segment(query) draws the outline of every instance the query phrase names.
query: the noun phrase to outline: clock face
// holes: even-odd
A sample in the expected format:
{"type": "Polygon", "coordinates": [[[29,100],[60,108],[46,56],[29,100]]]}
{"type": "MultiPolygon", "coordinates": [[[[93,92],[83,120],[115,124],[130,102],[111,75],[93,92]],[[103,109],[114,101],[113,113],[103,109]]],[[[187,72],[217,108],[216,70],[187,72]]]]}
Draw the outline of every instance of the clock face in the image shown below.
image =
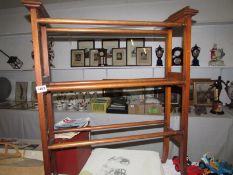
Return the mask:
{"type": "Polygon", "coordinates": [[[102,58],[104,56],[104,52],[100,51],[102,52],[99,53],[102,58]]]}
{"type": "Polygon", "coordinates": [[[173,65],[182,65],[183,57],[183,48],[179,47],[176,47],[172,49],[172,61],[173,65]]]}
{"type": "Polygon", "coordinates": [[[179,57],[180,57],[181,53],[181,51],[180,50],[176,50],[174,53],[174,56],[179,57]]]}

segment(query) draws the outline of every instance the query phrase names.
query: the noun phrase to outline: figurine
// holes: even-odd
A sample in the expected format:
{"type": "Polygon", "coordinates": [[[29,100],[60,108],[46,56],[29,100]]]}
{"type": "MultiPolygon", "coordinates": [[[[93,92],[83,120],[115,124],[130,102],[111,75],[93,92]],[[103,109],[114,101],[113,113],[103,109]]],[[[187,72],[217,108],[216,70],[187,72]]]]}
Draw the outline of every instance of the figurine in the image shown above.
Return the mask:
{"type": "Polygon", "coordinates": [[[209,66],[224,66],[224,61],[222,59],[225,55],[225,54],[222,48],[220,49],[221,48],[217,48],[217,44],[214,44],[212,49],[210,50],[211,54],[211,60],[209,62],[209,66]]]}
{"type": "Polygon", "coordinates": [[[197,59],[200,53],[200,47],[196,46],[198,45],[196,43],[194,47],[192,47],[191,51],[193,58],[192,62],[192,66],[201,66],[199,64],[199,60],[197,59]]]}
{"type": "Polygon", "coordinates": [[[224,114],[223,108],[223,104],[220,100],[220,95],[222,88],[222,82],[225,86],[226,84],[222,79],[221,81],[221,76],[219,76],[217,81],[216,79],[212,85],[211,84],[210,90],[214,88],[215,88],[215,93],[214,97],[215,97],[213,102],[211,111],[210,112],[214,114],[224,114]]]}
{"type": "Polygon", "coordinates": [[[232,80],[231,84],[229,80],[228,82],[227,80],[225,89],[227,94],[231,101],[230,104],[226,104],[226,106],[228,106],[231,110],[233,107],[233,82],[232,80]],[[229,86],[229,82],[230,84],[229,86]]]}
{"type": "Polygon", "coordinates": [[[163,63],[161,58],[162,58],[164,51],[164,49],[159,45],[158,49],[157,47],[155,52],[158,59],[157,62],[157,64],[155,65],[159,66],[163,66],[163,63]]]}

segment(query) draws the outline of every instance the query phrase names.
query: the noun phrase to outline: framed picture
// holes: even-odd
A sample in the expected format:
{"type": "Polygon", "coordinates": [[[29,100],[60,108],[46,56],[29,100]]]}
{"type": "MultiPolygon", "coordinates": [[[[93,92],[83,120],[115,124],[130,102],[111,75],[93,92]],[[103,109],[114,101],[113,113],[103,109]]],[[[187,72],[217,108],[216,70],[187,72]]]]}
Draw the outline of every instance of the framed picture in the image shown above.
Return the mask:
{"type": "Polygon", "coordinates": [[[136,48],[139,47],[145,47],[145,39],[127,39],[126,43],[127,51],[127,65],[130,66],[135,66],[137,65],[136,60],[136,48]]]}
{"type": "Polygon", "coordinates": [[[210,81],[210,79],[190,79],[190,89],[189,100],[189,104],[190,106],[194,105],[194,82],[201,82],[210,81]]]}
{"type": "Polygon", "coordinates": [[[126,66],[126,48],[113,48],[112,50],[113,60],[112,58],[113,62],[113,66],[126,66]]]}
{"type": "Polygon", "coordinates": [[[100,62],[100,57],[98,49],[90,49],[90,66],[93,67],[99,66],[100,62]]]}
{"type": "Polygon", "coordinates": [[[31,100],[32,102],[36,102],[37,100],[36,86],[36,84],[37,83],[33,82],[31,84],[31,100]]]}
{"type": "Polygon", "coordinates": [[[84,63],[85,61],[85,66],[90,66],[90,49],[95,49],[95,41],[93,40],[80,40],[82,41],[77,41],[77,42],[78,49],[85,49],[85,57],[84,55],[85,60],[84,63]]]}
{"type": "Polygon", "coordinates": [[[27,92],[28,82],[16,82],[15,95],[15,101],[19,102],[20,101],[27,101],[27,92]]]}
{"type": "Polygon", "coordinates": [[[113,59],[113,50],[111,49],[115,48],[119,48],[120,47],[120,43],[118,39],[112,39],[110,40],[102,40],[102,48],[107,49],[107,65],[113,65],[112,61],[113,59]]]}
{"type": "Polygon", "coordinates": [[[212,101],[213,101],[215,97],[215,92],[214,94],[215,88],[212,88],[211,90],[211,85],[212,85],[214,81],[210,80],[205,80],[207,81],[194,81],[194,105],[205,106],[210,106],[212,105],[212,101]]]}
{"type": "Polygon", "coordinates": [[[136,61],[137,65],[142,66],[148,66],[152,65],[152,47],[137,47],[136,50],[136,61]]]}
{"type": "Polygon", "coordinates": [[[72,49],[71,52],[71,67],[84,67],[85,65],[85,58],[84,60],[85,50],[83,49],[72,49]]]}
{"type": "MultiPolygon", "coordinates": [[[[172,88],[171,93],[171,103],[172,105],[177,106],[182,105],[180,104],[181,96],[181,89],[179,88],[172,88]]],[[[161,104],[164,104],[165,102],[165,88],[161,86],[162,87],[158,87],[154,88],[155,96],[155,98],[159,100],[161,104]]]]}

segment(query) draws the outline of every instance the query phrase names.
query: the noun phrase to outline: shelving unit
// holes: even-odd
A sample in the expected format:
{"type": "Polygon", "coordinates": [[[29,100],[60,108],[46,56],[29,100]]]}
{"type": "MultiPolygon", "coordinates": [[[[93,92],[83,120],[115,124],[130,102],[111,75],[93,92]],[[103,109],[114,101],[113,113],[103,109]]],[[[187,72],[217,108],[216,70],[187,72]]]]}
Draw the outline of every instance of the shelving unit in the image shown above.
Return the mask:
{"type": "Polygon", "coordinates": [[[52,173],[56,174],[54,150],[66,148],[79,147],[90,145],[96,145],[105,143],[114,143],[139,140],[159,138],[163,138],[163,149],[162,162],[165,162],[168,156],[169,142],[174,141],[179,147],[179,154],[181,165],[181,174],[186,174],[187,137],[188,127],[189,94],[190,80],[190,60],[191,34],[192,16],[196,15],[198,11],[187,7],[175,13],[162,22],[144,21],[103,20],[64,19],[58,18],[50,18],[41,1],[29,0],[23,0],[23,4],[29,9],[31,17],[32,34],[34,54],[35,74],[37,88],[43,91],[37,91],[38,95],[38,107],[43,155],[45,174],[48,175],[52,173]],[[51,71],[49,68],[48,55],[47,36],[53,33],[53,37],[74,35],[78,36],[90,34],[103,35],[124,35],[128,37],[133,35],[136,36],[157,36],[166,38],[165,45],[166,53],[165,74],[165,78],[150,78],[130,79],[108,80],[93,80],[66,82],[51,82],[51,71]],[[104,139],[98,139],[87,141],[78,142],[54,143],[54,133],[69,132],[70,129],[54,130],[54,113],[52,105],[52,93],[59,91],[102,89],[146,87],[153,87],[155,86],[165,86],[165,113],[164,120],[125,123],[96,126],[90,126],[83,128],[72,129],[72,131],[90,131],[92,132],[109,129],[111,130],[123,128],[136,127],[150,125],[163,125],[163,131],[161,132],[104,139]],[[181,73],[172,72],[172,57],[171,53],[172,47],[172,36],[174,28],[183,28],[182,38],[183,37],[184,60],[181,73]],[[182,108],[180,120],[180,127],[177,131],[170,128],[171,89],[174,84],[182,88],[182,108]],[[99,28],[52,28],[53,24],[93,25],[101,27],[99,28]],[[160,27],[160,30],[142,29],[145,27],[160,27]],[[126,29],[122,27],[142,27],[139,29],[126,29]],[[110,26],[113,28],[104,28],[104,26],[110,26]],[[118,26],[123,28],[115,28],[112,26],[118,26]]]}

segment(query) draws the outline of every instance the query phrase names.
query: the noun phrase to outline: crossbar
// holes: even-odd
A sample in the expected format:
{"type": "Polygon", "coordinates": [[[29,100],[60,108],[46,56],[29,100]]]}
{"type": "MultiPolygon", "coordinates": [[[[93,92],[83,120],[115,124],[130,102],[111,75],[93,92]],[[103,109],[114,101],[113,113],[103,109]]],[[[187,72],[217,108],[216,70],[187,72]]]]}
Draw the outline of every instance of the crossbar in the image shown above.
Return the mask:
{"type": "Polygon", "coordinates": [[[113,143],[130,141],[147,139],[151,139],[156,138],[170,136],[178,135],[183,134],[179,131],[172,130],[170,131],[161,132],[145,134],[137,135],[126,136],[122,137],[118,137],[102,139],[98,139],[87,141],[72,142],[60,143],[53,144],[48,146],[48,149],[52,150],[68,148],[77,147],[89,146],[91,145],[104,144],[113,143]]]}
{"type": "Polygon", "coordinates": [[[148,21],[138,21],[120,20],[106,20],[80,19],[73,19],[55,18],[40,18],[36,21],[39,23],[46,24],[68,24],[87,25],[99,25],[123,26],[130,26],[155,27],[180,27],[185,25],[183,23],[173,22],[166,22],[148,21]]]}
{"type": "Polygon", "coordinates": [[[119,129],[132,127],[136,127],[148,125],[157,125],[162,124],[165,122],[162,120],[158,120],[154,121],[150,121],[136,122],[124,123],[118,124],[106,125],[92,126],[77,128],[60,129],[54,131],[54,133],[60,133],[73,132],[90,131],[96,131],[110,129],[119,129]]]}
{"type": "Polygon", "coordinates": [[[81,83],[77,82],[78,83],[73,82],[70,84],[67,82],[63,84],[61,81],[58,86],[56,83],[49,84],[45,85],[47,86],[47,90],[51,92],[58,91],[67,91],[82,90],[87,89],[85,90],[104,89],[123,88],[127,88],[132,87],[130,88],[139,87],[145,87],[162,86],[171,85],[169,86],[176,85],[183,85],[185,81],[181,80],[168,80],[164,79],[162,80],[144,81],[140,81],[140,80],[125,82],[127,81],[116,81],[112,83],[108,83],[90,84],[81,83]]]}
{"type": "Polygon", "coordinates": [[[118,34],[127,35],[131,34],[134,35],[138,34],[143,35],[167,35],[167,31],[165,30],[144,30],[130,29],[126,29],[108,28],[47,28],[47,32],[50,33],[68,33],[66,32],[73,33],[89,33],[94,34],[92,33],[99,34],[118,34]]]}

